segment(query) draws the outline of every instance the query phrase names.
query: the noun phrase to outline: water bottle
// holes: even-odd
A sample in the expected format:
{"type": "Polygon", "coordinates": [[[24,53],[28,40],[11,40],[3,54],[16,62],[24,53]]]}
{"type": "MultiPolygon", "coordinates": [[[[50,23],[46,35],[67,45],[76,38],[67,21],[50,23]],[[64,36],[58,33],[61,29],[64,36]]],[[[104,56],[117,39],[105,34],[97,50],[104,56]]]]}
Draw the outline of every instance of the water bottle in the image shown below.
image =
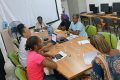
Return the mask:
{"type": "Polygon", "coordinates": [[[48,35],[51,36],[52,36],[53,32],[53,27],[50,25],[48,25],[48,35]]]}
{"type": "Polygon", "coordinates": [[[2,24],[3,29],[6,29],[8,27],[8,23],[5,21],[3,21],[2,24]]]}

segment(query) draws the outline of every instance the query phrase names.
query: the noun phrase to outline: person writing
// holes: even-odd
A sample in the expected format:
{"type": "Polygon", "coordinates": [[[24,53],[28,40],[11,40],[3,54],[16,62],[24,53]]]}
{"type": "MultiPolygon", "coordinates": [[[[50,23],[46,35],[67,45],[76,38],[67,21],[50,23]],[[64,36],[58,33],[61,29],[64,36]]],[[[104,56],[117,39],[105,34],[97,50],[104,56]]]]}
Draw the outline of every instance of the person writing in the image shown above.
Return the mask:
{"type": "Polygon", "coordinates": [[[43,57],[39,51],[42,47],[41,40],[40,41],[39,37],[35,36],[31,36],[31,37],[27,39],[26,46],[26,50],[28,50],[27,55],[27,61],[26,59],[27,66],[26,71],[27,69],[27,74],[28,80],[55,80],[55,77],[53,76],[48,75],[50,76],[44,76],[44,67],[47,67],[52,69],[56,69],[57,68],[57,64],[50,59],[51,58],[45,58],[44,55],[43,57]]]}
{"type": "Polygon", "coordinates": [[[67,32],[71,23],[65,16],[65,14],[62,14],[61,17],[61,21],[62,21],[59,26],[58,29],[61,30],[65,31],[66,30],[67,32]]]}

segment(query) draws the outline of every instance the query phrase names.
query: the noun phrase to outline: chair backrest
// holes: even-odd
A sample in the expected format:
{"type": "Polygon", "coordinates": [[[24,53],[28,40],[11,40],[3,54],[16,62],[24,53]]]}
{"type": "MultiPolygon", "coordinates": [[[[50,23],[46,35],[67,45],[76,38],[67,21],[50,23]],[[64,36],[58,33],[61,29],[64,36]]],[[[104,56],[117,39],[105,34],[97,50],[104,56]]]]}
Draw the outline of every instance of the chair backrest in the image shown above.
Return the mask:
{"type": "Polygon", "coordinates": [[[117,46],[118,40],[116,36],[116,35],[108,33],[109,32],[98,32],[103,35],[108,43],[111,47],[113,49],[117,49],[117,46]]]}
{"type": "Polygon", "coordinates": [[[27,80],[26,72],[21,66],[17,66],[15,70],[15,74],[18,79],[21,80],[27,80]]]}
{"type": "Polygon", "coordinates": [[[89,37],[95,35],[97,32],[97,30],[95,26],[89,25],[85,27],[85,30],[89,37]]]}
{"type": "Polygon", "coordinates": [[[100,18],[96,17],[92,17],[93,26],[94,24],[96,27],[97,24],[101,24],[101,22],[100,18]]]}
{"type": "Polygon", "coordinates": [[[3,39],[3,40],[7,53],[12,52],[10,51],[17,52],[18,50],[18,49],[14,44],[12,38],[10,37],[8,29],[3,30],[1,31],[1,35],[3,39]]]}
{"type": "Polygon", "coordinates": [[[113,26],[113,24],[114,24],[112,19],[108,18],[104,18],[103,21],[107,26],[113,26]]]}
{"type": "Polygon", "coordinates": [[[9,52],[8,55],[9,60],[10,59],[14,66],[20,65],[19,59],[17,55],[17,53],[13,52],[9,52]]]}

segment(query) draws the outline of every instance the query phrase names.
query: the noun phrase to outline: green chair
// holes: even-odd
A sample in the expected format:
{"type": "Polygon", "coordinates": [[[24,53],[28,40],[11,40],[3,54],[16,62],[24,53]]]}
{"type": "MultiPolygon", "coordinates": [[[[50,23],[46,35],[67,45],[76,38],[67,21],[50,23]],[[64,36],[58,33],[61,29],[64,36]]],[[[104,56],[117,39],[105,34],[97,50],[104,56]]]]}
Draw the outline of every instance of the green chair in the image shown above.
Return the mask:
{"type": "Polygon", "coordinates": [[[103,35],[108,43],[111,47],[112,49],[116,49],[117,47],[118,40],[116,36],[116,35],[108,33],[109,32],[98,32],[98,33],[103,35]]]}
{"type": "Polygon", "coordinates": [[[22,66],[20,65],[18,65],[15,70],[15,74],[18,79],[19,80],[27,80],[26,72],[22,66]]]}
{"type": "Polygon", "coordinates": [[[13,52],[9,52],[8,55],[9,60],[10,59],[14,66],[20,65],[19,59],[17,55],[17,53],[13,52]]]}
{"type": "Polygon", "coordinates": [[[89,37],[90,37],[96,34],[97,32],[97,31],[96,27],[92,25],[89,25],[85,27],[85,31],[86,31],[89,37]]]}

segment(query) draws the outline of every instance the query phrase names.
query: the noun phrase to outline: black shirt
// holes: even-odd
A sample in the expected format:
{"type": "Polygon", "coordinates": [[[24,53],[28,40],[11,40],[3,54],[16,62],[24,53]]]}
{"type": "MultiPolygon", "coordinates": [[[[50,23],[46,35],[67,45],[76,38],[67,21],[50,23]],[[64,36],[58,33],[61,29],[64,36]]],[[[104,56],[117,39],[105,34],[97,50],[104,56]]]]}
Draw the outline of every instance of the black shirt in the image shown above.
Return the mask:
{"type": "Polygon", "coordinates": [[[59,28],[60,27],[66,27],[66,30],[68,30],[71,23],[69,20],[63,20],[60,24],[59,28]]]}

